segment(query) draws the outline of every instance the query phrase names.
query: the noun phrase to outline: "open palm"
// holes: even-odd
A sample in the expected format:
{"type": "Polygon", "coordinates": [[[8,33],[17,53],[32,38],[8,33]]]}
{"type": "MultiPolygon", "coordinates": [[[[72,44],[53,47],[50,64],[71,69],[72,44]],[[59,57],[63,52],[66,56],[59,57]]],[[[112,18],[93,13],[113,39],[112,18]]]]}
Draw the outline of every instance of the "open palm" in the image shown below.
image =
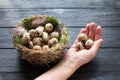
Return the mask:
{"type": "Polygon", "coordinates": [[[96,24],[93,22],[92,22],[88,24],[87,23],[86,27],[81,30],[79,34],[83,33],[87,34],[88,37],[94,41],[94,43],[92,47],[88,50],[86,49],[78,51],[77,52],[76,45],[77,41],[78,43],[78,36],[75,41],[71,47],[67,52],[65,55],[65,58],[63,59],[68,60],[72,63],[74,63],[79,66],[82,64],[82,65],[87,63],[92,59],[94,58],[97,52],[103,41],[101,38],[102,34],[102,30],[101,26],[97,26],[96,28],[96,24]]]}

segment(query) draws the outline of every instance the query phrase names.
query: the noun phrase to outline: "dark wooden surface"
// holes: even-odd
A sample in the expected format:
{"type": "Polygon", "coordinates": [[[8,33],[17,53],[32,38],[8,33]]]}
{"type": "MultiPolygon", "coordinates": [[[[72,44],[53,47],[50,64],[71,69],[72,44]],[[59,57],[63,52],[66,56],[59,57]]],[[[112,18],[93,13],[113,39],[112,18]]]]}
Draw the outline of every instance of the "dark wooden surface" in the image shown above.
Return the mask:
{"type": "MultiPolygon", "coordinates": [[[[20,56],[13,46],[11,37],[10,33],[11,31],[22,18],[32,15],[37,14],[42,14],[51,15],[57,17],[62,22],[67,25],[69,29],[69,33],[71,34],[71,39],[68,46],[66,50],[69,49],[80,30],[88,23],[92,21],[96,22],[98,26],[100,24],[103,28],[103,34],[104,44],[103,44],[98,52],[97,56],[89,63],[83,66],[76,71],[68,80],[120,80],[120,41],[119,43],[120,37],[120,0],[0,0],[0,80],[32,80],[39,75],[50,69],[51,68],[43,67],[34,67],[29,64],[23,60],[20,59],[20,56]]],[[[52,64],[53,67],[57,64],[52,64]]]]}

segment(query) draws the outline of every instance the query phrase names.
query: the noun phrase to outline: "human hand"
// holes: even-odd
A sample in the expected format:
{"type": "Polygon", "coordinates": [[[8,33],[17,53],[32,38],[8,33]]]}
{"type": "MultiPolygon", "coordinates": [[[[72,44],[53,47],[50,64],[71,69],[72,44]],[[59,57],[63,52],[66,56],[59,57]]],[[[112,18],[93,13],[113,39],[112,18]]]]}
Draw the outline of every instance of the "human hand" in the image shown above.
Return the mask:
{"type": "Polygon", "coordinates": [[[92,47],[88,50],[86,49],[78,51],[77,52],[76,44],[78,41],[78,36],[72,46],[66,53],[64,59],[65,61],[69,61],[71,64],[77,66],[75,67],[80,67],[82,65],[87,63],[92,60],[95,56],[97,52],[103,41],[101,38],[102,34],[102,30],[101,26],[97,26],[96,28],[96,24],[93,22],[92,22],[88,24],[87,23],[86,27],[81,30],[79,34],[83,33],[87,34],[88,37],[94,41],[94,43],[92,47]]]}
{"type": "Polygon", "coordinates": [[[102,34],[102,28],[100,26],[96,27],[96,24],[94,22],[90,22],[92,23],[86,25],[86,28],[84,28],[80,31],[79,35],[80,33],[84,33],[87,34],[88,37],[94,41],[94,43],[92,47],[88,50],[86,49],[79,51],[78,52],[76,48],[76,44],[78,41],[78,36],[76,39],[71,48],[67,51],[63,60],[57,65],[48,71],[37,78],[34,80],[57,80],[55,79],[60,80],[67,80],[74,72],[75,71],[81,66],[84,64],[88,63],[90,60],[94,58],[97,52],[103,41],[101,38],[102,34]],[[64,70],[64,74],[63,72],[64,70]]]}

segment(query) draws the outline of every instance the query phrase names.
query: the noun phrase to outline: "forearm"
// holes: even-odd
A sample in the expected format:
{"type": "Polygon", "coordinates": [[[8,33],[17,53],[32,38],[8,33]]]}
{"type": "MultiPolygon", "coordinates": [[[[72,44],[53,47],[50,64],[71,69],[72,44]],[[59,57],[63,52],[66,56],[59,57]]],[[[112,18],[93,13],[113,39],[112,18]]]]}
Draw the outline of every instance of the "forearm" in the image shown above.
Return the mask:
{"type": "Polygon", "coordinates": [[[62,60],[60,63],[48,71],[41,75],[37,78],[34,80],[65,80],[69,78],[77,69],[79,66],[73,64],[72,62],[68,61],[62,60]]]}

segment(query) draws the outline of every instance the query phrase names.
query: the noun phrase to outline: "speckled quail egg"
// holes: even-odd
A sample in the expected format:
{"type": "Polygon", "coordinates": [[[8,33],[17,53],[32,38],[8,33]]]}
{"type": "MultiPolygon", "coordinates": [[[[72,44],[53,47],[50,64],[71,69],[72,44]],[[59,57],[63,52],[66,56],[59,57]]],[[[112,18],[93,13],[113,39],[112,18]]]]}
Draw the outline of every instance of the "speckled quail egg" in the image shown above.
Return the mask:
{"type": "Polygon", "coordinates": [[[42,38],[43,42],[48,42],[49,38],[49,37],[48,33],[44,32],[43,31],[42,38]]]}
{"type": "Polygon", "coordinates": [[[53,29],[53,25],[51,23],[47,23],[45,26],[45,30],[49,32],[51,32],[53,29]]]}
{"type": "Polygon", "coordinates": [[[43,30],[44,32],[44,26],[39,26],[36,28],[39,28],[43,30]]]}
{"type": "Polygon", "coordinates": [[[88,39],[85,44],[86,48],[89,49],[91,48],[94,43],[92,39],[88,39]]]}
{"type": "Polygon", "coordinates": [[[50,37],[53,38],[58,38],[59,37],[59,33],[55,31],[51,33],[50,37]]]}
{"type": "Polygon", "coordinates": [[[36,45],[42,45],[42,39],[39,37],[33,39],[33,44],[36,45]]]}
{"type": "Polygon", "coordinates": [[[29,48],[33,48],[33,46],[34,46],[32,41],[30,41],[29,44],[29,48]]]}
{"type": "Polygon", "coordinates": [[[77,42],[76,45],[77,50],[81,50],[85,49],[82,42],[77,42]]]}
{"type": "Polygon", "coordinates": [[[24,33],[22,39],[22,43],[26,43],[30,42],[30,34],[28,33],[24,33]]]}
{"type": "Polygon", "coordinates": [[[58,43],[58,39],[57,38],[53,38],[48,41],[48,45],[50,45],[58,43]]]}
{"type": "Polygon", "coordinates": [[[78,37],[79,42],[80,41],[85,41],[83,42],[87,41],[88,38],[86,34],[85,33],[81,33],[78,37]]]}
{"type": "Polygon", "coordinates": [[[33,29],[29,30],[28,32],[32,38],[33,37],[35,36],[35,30],[33,29]]]}
{"type": "Polygon", "coordinates": [[[49,49],[49,45],[43,45],[42,48],[44,50],[48,50],[49,49]]]}
{"type": "Polygon", "coordinates": [[[56,43],[58,44],[53,44],[51,47],[52,50],[57,50],[62,49],[62,44],[60,43],[56,43]]]}
{"type": "Polygon", "coordinates": [[[37,50],[41,50],[41,46],[37,45],[36,45],[32,47],[34,48],[32,49],[37,50]]]}
{"type": "Polygon", "coordinates": [[[39,27],[35,29],[35,37],[38,37],[42,35],[43,33],[43,28],[39,27]]]}
{"type": "Polygon", "coordinates": [[[24,36],[29,36],[31,35],[27,32],[22,35],[24,36]]]}

